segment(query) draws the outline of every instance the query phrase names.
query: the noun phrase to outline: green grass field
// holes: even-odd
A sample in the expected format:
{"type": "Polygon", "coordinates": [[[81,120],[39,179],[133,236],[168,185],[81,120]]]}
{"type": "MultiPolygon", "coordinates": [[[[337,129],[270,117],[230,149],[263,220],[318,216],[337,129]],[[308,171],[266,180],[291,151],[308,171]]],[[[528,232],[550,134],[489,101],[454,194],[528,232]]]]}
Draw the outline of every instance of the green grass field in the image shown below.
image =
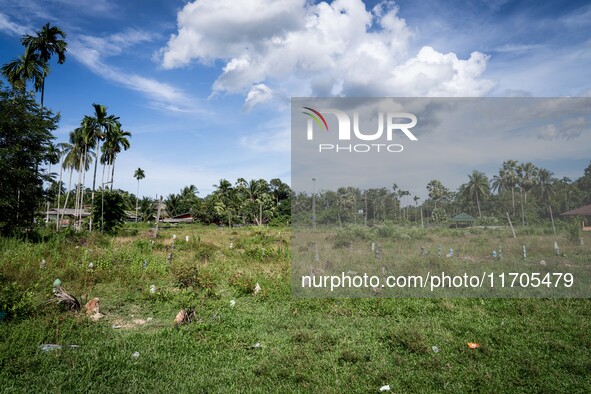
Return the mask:
{"type": "MultiPolygon", "coordinates": [[[[375,393],[386,384],[395,392],[589,392],[591,388],[591,304],[588,299],[470,299],[431,298],[296,299],[291,296],[291,268],[290,229],[195,227],[162,230],[153,244],[145,229],[132,235],[113,238],[82,235],[52,237],[43,243],[31,243],[10,239],[0,239],[1,302],[10,304],[9,315],[0,325],[0,392],[170,392],[211,393],[250,392],[375,393]],[[52,282],[60,277],[64,289],[85,301],[99,296],[103,318],[93,323],[83,312],[72,312],[45,302],[52,297],[52,282]],[[195,308],[195,318],[191,323],[175,327],[173,321],[180,308],[195,308]],[[172,263],[167,263],[167,248],[172,242],[172,233],[177,235],[172,263]],[[62,350],[40,351],[40,344],[61,344],[62,350]],[[468,349],[467,342],[479,342],[481,349],[468,349]],[[256,282],[263,289],[254,296],[256,282]],[[154,294],[149,291],[152,284],[158,289],[154,294]],[[39,268],[43,258],[47,266],[39,268]]],[[[421,245],[451,244],[458,241],[457,233],[443,229],[423,235],[412,233],[398,245],[397,255],[412,258],[421,245]]],[[[483,231],[464,237],[470,256],[484,259],[500,237],[511,250],[508,234],[483,231]]],[[[586,233],[585,246],[571,245],[560,237],[568,260],[577,265],[590,264],[591,237],[586,233]]],[[[518,238],[532,244],[549,245],[555,237],[534,233],[518,238]]],[[[542,246],[531,249],[533,263],[546,254],[542,246]]]]}

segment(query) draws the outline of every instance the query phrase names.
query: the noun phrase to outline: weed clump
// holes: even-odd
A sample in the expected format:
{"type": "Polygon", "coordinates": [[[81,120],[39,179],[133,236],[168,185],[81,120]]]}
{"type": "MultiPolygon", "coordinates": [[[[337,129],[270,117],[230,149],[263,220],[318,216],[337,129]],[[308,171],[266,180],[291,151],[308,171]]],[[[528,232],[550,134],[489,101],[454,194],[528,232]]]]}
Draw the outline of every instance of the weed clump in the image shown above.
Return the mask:
{"type": "Polygon", "coordinates": [[[174,274],[176,278],[176,282],[175,285],[181,289],[186,288],[191,288],[198,290],[213,291],[214,287],[214,283],[213,280],[209,274],[200,271],[197,267],[193,266],[187,266],[176,268],[174,274]]]}

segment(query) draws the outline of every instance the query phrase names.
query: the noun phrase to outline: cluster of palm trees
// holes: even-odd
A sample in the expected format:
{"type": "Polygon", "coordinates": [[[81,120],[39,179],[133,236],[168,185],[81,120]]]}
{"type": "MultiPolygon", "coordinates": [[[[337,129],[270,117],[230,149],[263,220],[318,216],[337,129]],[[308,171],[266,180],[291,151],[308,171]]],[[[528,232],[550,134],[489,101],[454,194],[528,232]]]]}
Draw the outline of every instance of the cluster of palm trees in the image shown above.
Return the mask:
{"type": "MultiPolygon", "coordinates": [[[[123,130],[119,117],[107,114],[107,107],[99,104],[93,104],[94,111],[92,115],[84,116],[79,127],[73,130],[70,134],[68,143],[61,143],[57,145],[58,151],[58,157],[63,158],[61,168],[70,171],[68,191],[63,207],[67,208],[72,182],[73,172],[77,171],[78,177],[76,184],[75,207],[75,216],[80,224],[83,212],[85,193],[84,187],[86,179],[86,175],[94,160],[94,165],[90,204],[94,207],[98,164],[102,164],[102,176],[100,185],[102,190],[113,189],[115,170],[115,164],[117,156],[121,151],[129,149],[131,132],[123,130]]],[[[61,186],[58,192],[58,202],[61,201],[61,186]]],[[[90,232],[93,225],[91,216],[89,224],[90,232]]],[[[62,171],[60,170],[60,184],[62,180],[62,171]]],[[[57,222],[59,227],[60,220],[59,216],[57,222]]]]}
{"type": "MultiPolygon", "coordinates": [[[[94,207],[98,164],[99,160],[103,167],[101,185],[101,189],[105,190],[105,185],[109,185],[113,189],[116,156],[123,150],[129,149],[131,132],[123,130],[119,117],[107,114],[107,106],[93,103],[94,110],[92,115],[84,116],[79,127],[70,133],[69,142],[48,146],[48,179],[51,179],[51,166],[63,161],[60,170],[60,179],[58,187],[58,204],[61,204],[62,178],[62,170],[70,170],[70,178],[68,191],[63,207],[67,208],[74,170],[78,173],[75,201],[75,213],[80,223],[83,211],[85,192],[84,187],[86,175],[94,159],[93,179],[90,205],[94,207]]],[[[33,35],[22,35],[21,42],[25,49],[23,54],[2,67],[0,71],[15,90],[25,94],[27,90],[27,83],[32,80],[35,91],[41,92],[40,103],[44,107],[45,87],[45,80],[50,71],[49,61],[55,54],[58,58],[57,63],[62,65],[66,59],[67,44],[65,40],[66,34],[58,27],[47,23],[33,35]]],[[[89,225],[92,232],[92,215],[89,225]]],[[[59,227],[60,220],[59,215],[57,222],[59,227]]]]}
{"type": "MultiPolygon", "coordinates": [[[[237,223],[260,225],[274,218],[278,220],[289,220],[284,217],[289,214],[290,208],[289,204],[291,193],[289,186],[277,178],[271,180],[238,178],[234,184],[226,179],[221,179],[218,184],[213,185],[214,189],[213,193],[203,198],[197,198],[197,188],[193,185],[185,187],[177,194],[170,194],[164,201],[166,212],[170,217],[191,212],[194,219],[204,223],[226,223],[231,226],[237,223]]],[[[140,203],[140,217],[145,217],[144,208],[147,204],[143,199],[140,203]]]]}
{"type": "Polygon", "coordinates": [[[58,64],[63,64],[66,59],[65,54],[67,50],[66,35],[59,27],[51,26],[48,22],[33,36],[29,35],[25,35],[21,38],[21,42],[25,49],[23,54],[5,65],[1,69],[2,73],[14,89],[26,93],[27,81],[32,81],[35,91],[41,91],[41,98],[40,103],[42,108],[44,103],[45,80],[50,71],[49,61],[53,55],[58,55],[58,64]]]}
{"type": "MultiPolygon", "coordinates": [[[[468,176],[468,182],[460,186],[459,190],[455,197],[460,203],[468,201],[476,202],[479,217],[482,217],[482,202],[489,199],[495,191],[499,197],[505,193],[510,193],[512,214],[516,216],[516,208],[519,204],[522,225],[525,225],[525,211],[528,201],[528,196],[534,194],[538,203],[544,204],[551,212],[550,201],[551,197],[555,196],[557,187],[561,184],[559,180],[555,178],[553,172],[547,169],[538,167],[530,162],[520,163],[514,159],[503,162],[497,175],[493,176],[491,180],[481,171],[475,170],[468,176]],[[519,200],[516,204],[516,193],[519,193],[519,200]]],[[[434,186],[433,181],[427,187],[430,192],[435,189],[443,190],[434,186]]],[[[450,197],[454,198],[453,193],[448,192],[450,197]]],[[[429,194],[431,198],[435,200],[433,195],[429,194]]]]}
{"type": "Polygon", "coordinates": [[[520,216],[522,226],[529,222],[553,218],[554,214],[568,210],[575,206],[591,202],[591,163],[585,170],[585,175],[574,182],[568,178],[556,179],[552,171],[537,166],[530,162],[520,163],[514,159],[503,162],[498,172],[490,180],[484,172],[476,170],[467,175],[468,180],[455,191],[451,191],[435,178],[426,185],[429,198],[419,206],[419,196],[413,196],[414,205],[403,198],[411,196],[410,192],[399,188],[397,184],[393,184],[391,191],[384,187],[364,190],[354,187],[341,187],[334,191],[322,191],[313,197],[305,193],[294,195],[292,201],[293,213],[296,217],[294,221],[303,223],[309,220],[314,200],[318,210],[317,215],[319,223],[356,223],[361,219],[367,224],[368,220],[374,223],[394,220],[409,221],[409,212],[414,211],[415,221],[423,212],[435,222],[436,217],[445,220],[449,215],[467,211],[484,220],[498,221],[503,220],[510,211],[512,216],[520,216]]]}

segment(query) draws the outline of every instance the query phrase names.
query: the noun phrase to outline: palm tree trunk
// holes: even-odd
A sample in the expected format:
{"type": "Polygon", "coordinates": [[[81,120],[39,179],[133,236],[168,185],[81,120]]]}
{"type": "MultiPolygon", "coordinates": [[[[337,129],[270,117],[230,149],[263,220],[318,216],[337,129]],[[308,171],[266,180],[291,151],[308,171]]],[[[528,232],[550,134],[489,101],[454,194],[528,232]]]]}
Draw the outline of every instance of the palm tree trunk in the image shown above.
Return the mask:
{"type": "MultiPolygon", "coordinates": [[[[96,156],[94,170],[93,181],[93,185],[91,197],[91,212],[95,204],[94,203],[95,190],[96,182],[96,177],[97,167],[100,151],[100,140],[97,136],[97,143],[96,156]]],[[[92,232],[92,215],[90,215],[89,227],[89,231],[92,232]]]]}
{"type": "Polygon", "coordinates": [[[139,177],[138,179],[137,191],[136,196],[136,216],[135,221],[137,224],[138,220],[138,214],[139,204],[138,206],[139,198],[139,177]]]}
{"type": "MultiPolygon", "coordinates": [[[[69,200],[69,195],[71,191],[71,185],[74,168],[71,168],[70,171],[69,184],[68,189],[65,200],[63,209],[65,210],[67,208],[68,198],[69,200]]],[[[58,215],[58,223],[60,223],[59,220],[60,220],[59,213],[58,215]]],[[[62,216],[63,218],[63,215],[62,216]]]]}
{"type": "MultiPolygon", "coordinates": [[[[52,166],[51,162],[49,162],[48,173],[48,179],[49,177],[48,184],[48,189],[50,188],[51,184],[51,166],[52,166]]],[[[49,222],[49,213],[50,203],[48,199],[47,203],[46,220],[46,226],[49,222]]]]}
{"type": "Polygon", "coordinates": [[[44,69],[43,73],[41,89],[41,107],[43,110],[44,104],[44,92],[45,74],[46,74],[44,69]]]}
{"type": "Polygon", "coordinates": [[[114,178],[115,167],[114,162],[115,164],[115,160],[114,158],[112,162],[111,175],[111,182],[110,187],[111,185],[111,191],[113,190],[114,178]]]}
{"type": "Polygon", "coordinates": [[[76,192],[74,208],[74,215],[76,221],[77,219],[79,206],[80,194],[80,187],[82,179],[82,170],[85,160],[85,159],[86,147],[81,156],[78,168],[77,181],[76,188],[76,192]]]}
{"type": "Polygon", "coordinates": [[[515,197],[514,188],[513,186],[511,190],[512,194],[512,199],[513,211],[513,215],[515,215],[515,197]]]}
{"type": "Polygon", "coordinates": [[[59,210],[61,198],[61,193],[62,177],[63,167],[64,166],[60,165],[60,174],[58,191],[58,195],[57,202],[56,207],[57,205],[56,214],[56,222],[57,222],[56,226],[56,230],[59,230],[59,210]]]}
{"type": "Polygon", "coordinates": [[[476,193],[476,197],[477,203],[479,213],[479,217],[480,219],[482,215],[481,214],[481,209],[479,200],[478,193],[476,193]]]}
{"type": "Polygon", "coordinates": [[[103,163],[102,170],[101,186],[104,190],[105,180],[105,167],[106,167],[103,163]]]}
{"type": "Polygon", "coordinates": [[[82,180],[80,197],[79,210],[79,226],[81,229],[82,220],[82,216],[84,209],[85,188],[86,166],[88,153],[88,149],[86,147],[84,155],[84,166],[82,176],[82,180]]]}
{"type": "Polygon", "coordinates": [[[523,193],[523,191],[520,187],[521,202],[522,220],[522,226],[525,226],[524,211],[523,193]]]}

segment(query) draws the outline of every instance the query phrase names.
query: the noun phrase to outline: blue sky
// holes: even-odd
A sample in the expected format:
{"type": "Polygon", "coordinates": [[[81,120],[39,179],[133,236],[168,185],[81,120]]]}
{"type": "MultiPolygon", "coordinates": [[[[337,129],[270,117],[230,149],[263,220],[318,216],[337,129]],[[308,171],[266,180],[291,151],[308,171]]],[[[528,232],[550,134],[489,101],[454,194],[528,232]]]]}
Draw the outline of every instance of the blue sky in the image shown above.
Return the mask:
{"type": "MultiPolygon", "coordinates": [[[[204,197],[221,178],[275,178],[290,179],[290,97],[331,95],[352,96],[591,96],[591,3],[580,1],[410,1],[386,2],[351,0],[328,2],[254,0],[140,1],[84,0],[0,1],[0,65],[23,53],[18,37],[39,28],[46,22],[60,26],[68,35],[69,49],[65,65],[53,64],[46,85],[45,105],[62,114],[57,142],[67,140],[68,134],[98,102],[120,117],[125,129],[132,132],[132,148],[118,156],[114,186],[135,192],[136,181],[131,177],[137,166],[146,170],[140,195],[170,194],[189,184],[195,184],[204,197]]],[[[579,177],[591,158],[576,155],[569,157],[554,157],[553,162],[533,161],[539,165],[546,165],[559,176],[579,177]]],[[[490,177],[494,163],[480,164],[490,177]]],[[[470,162],[459,172],[472,172],[470,162]]],[[[509,157],[499,156],[498,164],[509,157]]]]}

